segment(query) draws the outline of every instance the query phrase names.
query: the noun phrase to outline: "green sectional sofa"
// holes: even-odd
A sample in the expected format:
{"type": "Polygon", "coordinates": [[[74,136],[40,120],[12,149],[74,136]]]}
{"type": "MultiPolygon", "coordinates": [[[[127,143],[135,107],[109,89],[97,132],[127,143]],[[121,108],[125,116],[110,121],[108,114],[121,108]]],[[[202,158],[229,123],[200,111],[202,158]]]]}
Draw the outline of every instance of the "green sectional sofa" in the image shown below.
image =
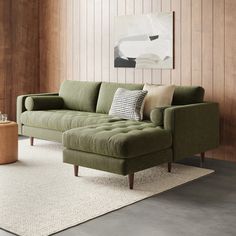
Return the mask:
{"type": "Polygon", "coordinates": [[[200,87],[184,86],[177,86],[175,90],[172,105],[168,107],[156,108],[151,112],[151,119],[141,121],[125,120],[107,115],[112,103],[115,91],[120,87],[132,90],[143,89],[143,84],[126,84],[99,82],[87,82],[71,81],[67,80],[62,83],[59,93],[51,93],[22,95],[17,98],[17,121],[19,129],[19,134],[31,137],[31,145],[33,145],[33,138],[62,142],[65,148],[63,152],[63,162],[74,165],[74,173],[77,177],[79,166],[87,167],[110,172],[122,175],[128,175],[130,188],[133,189],[134,173],[163,163],[168,163],[168,170],[171,171],[171,163],[195,154],[201,153],[201,159],[203,159],[205,151],[215,148],[219,145],[219,109],[217,103],[207,102],[203,101],[204,93],[204,89],[200,87]]]}

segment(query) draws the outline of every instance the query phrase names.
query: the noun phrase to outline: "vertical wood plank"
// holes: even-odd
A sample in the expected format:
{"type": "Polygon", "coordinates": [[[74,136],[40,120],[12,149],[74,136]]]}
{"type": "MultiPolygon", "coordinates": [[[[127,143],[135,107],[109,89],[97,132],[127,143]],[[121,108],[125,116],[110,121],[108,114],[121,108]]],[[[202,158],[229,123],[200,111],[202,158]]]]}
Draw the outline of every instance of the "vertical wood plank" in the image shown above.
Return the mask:
{"type": "Polygon", "coordinates": [[[236,0],[225,0],[225,56],[226,54],[225,61],[225,108],[224,131],[225,135],[224,135],[226,151],[225,159],[230,160],[236,160],[235,152],[236,148],[236,96],[235,98],[236,85],[236,40],[235,42],[236,36],[236,18],[235,14],[236,10],[236,0]]]}
{"type": "MultiPolygon", "coordinates": [[[[117,1],[118,5],[118,16],[122,16],[126,15],[126,0],[119,0],[117,1]]],[[[126,69],[124,68],[118,68],[118,76],[117,74],[118,78],[118,81],[121,83],[125,83],[126,81],[126,69]]]]}
{"type": "Polygon", "coordinates": [[[117,0],[114,0],[110,2],[110,82],[118,82],[117,76],[118,74],[118,69],[114,67],[114,29],[114,20],[117,15],[118,11],[117,7],[118,5],[117,0]]]}
{"type": "Polygon", "coordinates": [[[60,42],[59,51],[59,57],[58,59],[60,62],[59,82],[61,83],[65,80],[67,79],[67,73],[68,69],[67,64],[67,53],[68,55],[67,46],[67,39],[68,41],[67,32],[67,19],[68,21],[67,14],[67,9],[68,7],[67,0],[60,0],[62,1],[58,3],[60,4],[56,4],[56,2],[54,2],[55,6],[58,5],[59,9],[59,27],[58,25],[59,30],[58,34],[60,35],[59,38],[60,42]]]}
{"type": "MultiPolygon", "coordinates": [[[[135,0],[126,0],[126,15],[133,15],[134,13],[134,8],[135,0]]],[[[133,83],[134,81],[134,72],[135,74],[134,70],[136,69],[132,68],[126,68],[126,83],[133,83]]]]}
{"type": "MultiPolygon", "coordinates": [[[[165,84],[171,84],[171,70],[169,69],[162,69],[162,83],[165,84]]],[[[162,11],[165,12],[170,12],[171,10],[171,0],[162,0],[162,11]]]]}
{"type": "MultiPolygon", "coordinates": [[[[143,0],[136,0],[135,3],[135,15],[139,15],[143,14],[143,0]]],[[[141,69],[135,69],[135,83],[143,83],[143,70],[141,69]]]]}
{"type": "Polygon", "coordinates": [[[181,28],[181,41],[182,39],[181,46],[181,67],[182,73],[181,80],[181,84],[186,85],[191,85],[192,78],[191,67],[191,62],[192,58],[191,54],[192,50],[191,45],[192,44],[191,39],[192,41],[191,34],[191,18],[192,0],[182,0],[181,9],[181,23],[182,27],[181,28]]]}
{"type": "MultiPolygon", "coordinates": [[[[147,83],[151,84],[152,82],[152,70],[150,69],[143,69],[143,83],[147,83]]],[[[147,0],[143,1],[143,14],[148,14],[152,12],[152,0],[147,0]]]]}
{"type": "Polygon", "coordinates": [[[67,74],[66,79],[71,80],[73,80],[73,0],[72,0],[67,3],[67,15],[66,30],[65,28],[67,40],[66,41],[67,52],[66,54],[67,58],[67,62],[66,65],[68,69],[67,70],[67,74]]]}
{"type": "Polygon", "coordinates": [[[87,73],[87,80],[89,81],[93,81],[95,80],[94,67],[94,55],[95,47],[94,49],[95,41],[95,37],[94,30],[95,32],[94,26],[95,28],[94,21],[94,0],[89,0],[91,1],[87,1],[87,63],[86,67],[87,73]]]}
{"type": "Polygon", "coordinates": [[[11,37],[8,39],[11,43],[11,60],[8,68],[9,70],[9,76],[5,84],[6,88],[5,94],[6,98],[6,102],[5,110],[8,114],[10,119],[15,120],[16,118],[16,98],[19,94],[26,93],[30,93],[38,91],[39,81],[39,73],[38,69],[39,57],[39,30],[38,26],[39,22],[38,11],[38,3],[34,1],[18,1],[11,4],[11,7],[8,11],[10,14],[11,29],[10,27],[11,37]]]}
{"type": "MultiPolygon", "coordinates": [[[[212,101],[213,85],[213,24],[213,0],[209,0],[205,1],[202,1],[202,34],[201,39],[202,37],[201,64],[201,70],[202,86],[205,90],[205,100],[212,101]]],[[[207,157],[212,157],[212,151],[206,153],[207,157]]]]}
{"type": "MultiPolygon", "coordinates": [[[[45,51],[47,47],[46,46],[47,42],[45,26],[46,26],[45,16],[47,11],[48,11],[48,8],[45,2],[43,0],[39,6],[39,16],[40,20],[39,29],[39,78],[44,78],[44,80],[39,80],[39,90],[40,92],[45,91],[47,91],[47,89],[45,85],[46,84],[48,79],[46,71],[47,67],[46,68],[47,62],[47,57],[45,51]]],[[[49,31],[48,29],[47,27],[47,31],[49,31]]]]}
{"type": "Polygon", "coordinates": [[[6,86],[6,82],[9,76],[11,76],[10,72],[11,54],[11,50],[10,29],[10,10],[9,12],[10,6],[10,2],[2,1],[0,1],[0,36],[1,34],[0,41],[0,110],[2,113],[5,112],[7,104],[6,99],[6,91],[7,87],[6,86]]]}
{"type": "Polygon", "coordinates": [[[0,99],[0,110],[3,114],[5,110],[5,99],[0,99]]]}
{"type": "Polygon", "coordinates": [[[36,1],[13,1],[2,1],[0,3],[0,110],[8,114],[8,118],[12,120],[16,120],[16,97],[20,94],[33,92],[37,91],[39,84],[39,73],[38,69],[39,61],[39,46],[38,48],[39,40],[39,31],[38,24],[39,19],[38,15],[39,9],[36,1]]]}
{"type": "Polygon", "coordinates": [[[110,62],[109,64],[110,59],[109,44],[110,41],[109,36],[110,38],[109,31],[109,23],[110,25],[109,18],[109,14],[110,8],[109,3],[110,5],[110,0],[102,0],[102,81],[109,81],[109,75],[110,73],[109,68],[110,62]]]}
{"type": "Polygon", "coordinates": [[[202,0],[195,0],[193,1],[192,2],[192,85],[201,85],[202,80],[201,75],[201,62],[202,56],[201,58],[202,46],[202,28],[201,30],[202,24],[202,11],[201,13],[202,7],[202,0]]]}
{"type": "Polygon", "coordinates": [[[87,80],[87,2],[89,1],[85,0],[80,0],[80,9],[79,13],[80,17],[80,25],[79,23],[80,31],[80,38],[79,42],[80,46],[80,68],[80,80],[84,81],[87,80]]]}
{"type": "Polygon", "coordinates": [[[204,87],[205,91],[205,99],[208,100],[212,100],[213,78],[213,24],[213,0],[209,0],[205,1],[202,1],[202,62],[201,60],[202,66],[202,86],[204,87]]]}
{"type": "MultiPolygon", "coordinates": [[[[80,80],[80,75],[79,77],[80,71],[80,46],[78,42],[78,39],[80,39],[80,30],[79,26],[80,22],[79,17],[80,16],[79,12],[80,10],[79,5],[80,5],[78,0],[73,0],[73,30],[72,34],[73,40],[73,80],[80,80]]],[[[94,68],[94,64],[93,63],[93,67],[91,70],[95,69],[94,68]]],[[[94,17],[94,11],[92,14],[93,14],[94,17]]],[[[91,44],[90,46],[92,46],[91,44]]]]}
{"type": "Polygon", "coordinates": [[[95,3],[95,40],[95,46],[94,44],[95,50],[95,81],[101,81],[102,79],[102,30],[101,32],[102,24],[102,0],[96,0],[95,3]]]}
{"type": "MultiPolygon", "coordinates": [[[[161,70],[159,69],[152,69],[152,81],[151,79],[152,84],[161,84],[161,70]]],[[[152,12],[155,13],[161,12],[161,10],[162,0],[152,0],[152,12]]]]}
{"type": "MultiPolygon", "coordinates": [[[[224,12],[225,12],[224,0],[214,0],[213,9],[213,17],[214,21],[213,26],[214,24],[213,31],[213,40],[214,38],[213,45],[213,76],[214,74],[213,81],[213,95],[212,99],[220,104],[220,110],[221,114],[220,123],[220,135],[221,143],[223,143],[223,134],[224,126],[223,128],[224,120],[222,115],[223,115],[225,107],[224,102],[224,89],[222,89],[225,85],[225,49],[225,18],[224,12]]],[[[224,154],[223,145],[222,148],[218,149],[218,151],[214,153],[214,157],[219,155],[223,160],[224,158],[224,154]]]]}
{"type": "Polygon", "coordinates": [[[72,9],[72,20],[73,18],[72,25],[73,23],[72,30],[72,45],[73,43],[72,50],[72,54],[73,72],[73,80],[78,80],[80,79],[79,76],[80,71],[79,66],[79,44],[77,39],[81,38],[80,37],[79,30],[79,1],[75,0],[73,0],[72,9]]]}
{"type": "Polygon", "coordinates": [[[172,84],[179,85],[180,85],[181,81],[181,0],[172,0],[172,11],[174,11],[174,69],[172,70],[172,74],[171,76],[172,80],[172,84]]]}

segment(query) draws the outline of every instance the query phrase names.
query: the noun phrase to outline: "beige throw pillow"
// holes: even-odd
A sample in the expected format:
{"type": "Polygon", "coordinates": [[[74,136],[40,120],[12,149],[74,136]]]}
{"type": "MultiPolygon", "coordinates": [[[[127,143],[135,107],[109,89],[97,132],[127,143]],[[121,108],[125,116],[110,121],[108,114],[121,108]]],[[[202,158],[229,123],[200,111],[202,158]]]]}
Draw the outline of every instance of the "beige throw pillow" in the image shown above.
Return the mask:
{"type": "Polygon", "coordinates": [[[151,110],[155,108],[156,107],[160,107],[167,106],[171,105],[175,88],[175,85],[157,85],[145,84],[143,88],[143,90],[149,91],[145,98],[144,107],[144,116],[148,118],[150,118],[150,116],[151,110]]]}

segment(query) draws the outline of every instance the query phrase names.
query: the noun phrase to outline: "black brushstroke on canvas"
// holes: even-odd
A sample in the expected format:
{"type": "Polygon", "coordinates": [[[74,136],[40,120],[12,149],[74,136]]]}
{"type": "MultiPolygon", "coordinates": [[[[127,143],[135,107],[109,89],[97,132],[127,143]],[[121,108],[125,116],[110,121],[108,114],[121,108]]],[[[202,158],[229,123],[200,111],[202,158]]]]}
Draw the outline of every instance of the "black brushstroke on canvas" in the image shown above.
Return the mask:
{"type": "Polygon", "coordinates": [[[136,58],[132,58],[132,59],[129,58],[125,59],[120,57],[116,57],[118,58],[115,58],[114,65],[116,67],[120,67],[131,68],[135,68],[136,64],[136,58]]]}

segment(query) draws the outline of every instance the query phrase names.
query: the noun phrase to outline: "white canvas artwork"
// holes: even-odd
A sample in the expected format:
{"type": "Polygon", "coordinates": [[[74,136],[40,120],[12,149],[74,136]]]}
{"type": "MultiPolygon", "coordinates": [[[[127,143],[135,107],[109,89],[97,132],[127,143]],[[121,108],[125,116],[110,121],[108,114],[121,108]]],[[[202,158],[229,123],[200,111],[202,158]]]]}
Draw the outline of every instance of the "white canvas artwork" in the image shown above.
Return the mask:
{"type": "Polygon", "coordinates": [[[164,69],[169,69],[173,68],[173,12],[155,13],[138,16],[119,16],[115,18],[115,35],[114,58],[114,66],[117,67],[145,68],[164,69]]]}

